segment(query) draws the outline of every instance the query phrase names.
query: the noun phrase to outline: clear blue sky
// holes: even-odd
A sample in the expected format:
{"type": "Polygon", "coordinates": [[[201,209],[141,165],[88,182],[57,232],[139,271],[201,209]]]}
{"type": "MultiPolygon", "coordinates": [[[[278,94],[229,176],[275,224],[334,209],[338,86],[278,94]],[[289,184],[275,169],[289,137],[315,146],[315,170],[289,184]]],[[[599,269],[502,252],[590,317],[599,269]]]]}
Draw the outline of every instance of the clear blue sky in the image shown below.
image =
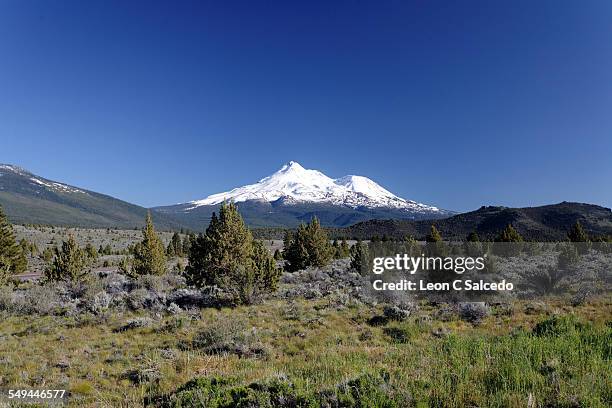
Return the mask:
{"type": "Polygon", "coordinates": [[[569,200],[612,206],[612,1],[590,1],[316,1],[292,2],[251,1],[183,2],[3,0],[0,5],[0,162],[15,163],[45,177],[102,192],[145,206],[183,202],[259,180],[291,159],[335,177],[350,174],[366,175],[401,196],[455,210],[471,210],[488,203],[512,206],[536,205],[569,200]]]}

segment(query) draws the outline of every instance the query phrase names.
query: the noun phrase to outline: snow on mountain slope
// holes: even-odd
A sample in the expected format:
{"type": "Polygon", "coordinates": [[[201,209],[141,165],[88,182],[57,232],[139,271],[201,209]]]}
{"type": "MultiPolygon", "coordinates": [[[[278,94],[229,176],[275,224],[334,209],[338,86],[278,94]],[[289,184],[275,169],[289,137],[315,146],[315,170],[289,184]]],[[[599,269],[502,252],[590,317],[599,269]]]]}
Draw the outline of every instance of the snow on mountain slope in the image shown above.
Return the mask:
{"type": "Polygon", "coordinates": [[[410,212],[427,213],[439,213],[444,212],[435,207],[400,198],[366,177],[350,175],[335,180],[316,170],[305,169],[298,162],[290,161],[272,175],[262,179],[257,183],[233,189],[229,191],[211,195],[202,200],[198,200],[186,203],[191,206],[188,210],[207,205],[214,205],[226,201],[242,202],[252,200],[260,200],[271,202],[282,199],[287,203],[295,202],[308,203],[326,203],[354,208],[360,207],[405,209],[410,212]]]}
{"type": "MultiPolygon", "coordinates": [[[[0,177],[4,175],[5,172],[9,172],[27,179],[30,184],[35,187],[41,187],[55,192],[72,193],[78,193],[87,194],[86,192],[77,188],[65,184],[52,181],[38,177],[23,168],[17,166],[5,164],[0,164],[0,177]]],[[[0,189],[2,189],[1,184],[0,189]]]]}

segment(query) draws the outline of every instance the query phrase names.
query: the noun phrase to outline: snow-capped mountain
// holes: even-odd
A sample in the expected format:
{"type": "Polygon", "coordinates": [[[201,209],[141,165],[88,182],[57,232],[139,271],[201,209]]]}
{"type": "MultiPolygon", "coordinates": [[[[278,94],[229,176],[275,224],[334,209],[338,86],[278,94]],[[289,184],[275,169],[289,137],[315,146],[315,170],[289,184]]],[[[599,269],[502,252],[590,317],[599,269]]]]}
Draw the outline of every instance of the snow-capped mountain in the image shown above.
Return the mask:
{"type": "Polygon", "coordinates": [[[352,175],[333,179],[316,170],[306,169],[296,162],[291,161],[270,176],[263,178],[259,182],[212,195],[202,199],[176,205],[157,207],[153,210],[169,215],[187,225],[195,226],[199,230],[206,227],[211,216],[225,200],[237,203],[240,212],[248,225],[256,227],[294,227],[302,222],[308,221],[314,216],[318,217],[323,225],[336,227],[349,225],[362,221],[374,219],[435,219],[450,216],[451,212],[402,198],[397,196],[366,177],[352,175]]]}
{"type": "Polygon", "coordinates": [[[384,208],[403,209],[412,213],[444,213],[439,208],[400,198],[368,178],[363,176],[349,175],[337,179],[333,179],[316,170],[306,169],[296,162],[290,161],[279,170],[270,176],[263,178],[257,183],[236,188],[229,191],[211,195],[201,200],[192,201],[186,204],[191,206],[188,210],[203,206],[220,204],[224,201],[244,202],[251,200],[257,200],[272,202],[282,199],[285,204],[298,203],[322,203],[353,208],[363,207],[370,208],[384,208]]]}

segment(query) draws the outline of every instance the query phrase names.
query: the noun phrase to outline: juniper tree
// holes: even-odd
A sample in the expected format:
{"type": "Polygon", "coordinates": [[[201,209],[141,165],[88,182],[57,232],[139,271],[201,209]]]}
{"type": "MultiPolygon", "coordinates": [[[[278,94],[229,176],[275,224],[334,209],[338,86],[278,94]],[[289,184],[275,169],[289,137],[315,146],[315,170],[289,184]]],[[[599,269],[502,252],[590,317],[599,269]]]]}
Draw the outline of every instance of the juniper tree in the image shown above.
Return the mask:
{"type": "Polygon", "coordinates": [[[27,268],[27,260],[21,246],[16,241],[12,225],[10,224],[1,207],[0,208],[0,285],[5,284],[11,275],[22,273],[27,268]]]}
{"type": "Polygon", "coordinates": [[[574,243],[580,243],[578,244],[574,244],[579,254],[583,255],[588,252],[591,247],[591,243],[588,234],[587,234],[579,221],[577,221],[570,230],[567,235],[569,240],[574,243]]]}
{"type": "Polygon", "coordinates": [[[584,229],[579,221],[576,221],[576,222],[571,228],[567,235],[569,240],[572,242],[588,242],[589,238],[584,229]]]}
{"type": "Polygon", "coordinates": [[[69,235],[68,240],[63,242],[61,248],[55,248],[54,253],[54,257],[51,263],[45,271],[45,279],[48,281],[75,281],[82,278],[87,274],[84,270],[87,265],[88,261],[86,252],[80,248],[73,235],[69,235]]]}
{"type": "Polygon", "coordinates": [[[483,255],[483,246],[478,235],[474,230],[466,237],[464,244],[464,251],[466,255],[475,257],[483,255]]]}
{"type": "Polygon", "coordinates": [[[183,256],[183,246],[180,235],[179,234],[175,232],[172,237],[167,247],[166,252],[169,257],[177,256],[179,257],[183,256]]]}
{"type": "Polygon", "coordinates": [[[273,258],[263,244],[254,240],[250,231],[246,226],[234,203],[227,204],[223,203],[220,208],[218,217],[213,212],[210,223],[204,234],[200,234],[192,244],[189,256],[189,263],[185,271],[185,275],[189,284],[199,287],[210,285],[216,285],[231,295],[234,303],[252,303],[259,299],[262,294],[276,290],[277,284],[280,277],[280,273],[273,258]]]}
{"type": "Polygon", "coordinates": [[[498,242],[516,242],[516,243],[524,241],[522,236],[514,228],[510,223],[506,227],[498,237],[496,240],[498,242]]]}
{"type": "Polygon", "coordinates": [[[93,244],[89,243],[85,246],[85,251],[87,255],[91,260],[93,262],[95,262],[98,258],[98,253],[92,245],[93,244]]]}
{"type": "Polygon", "coordinates": [[[288,262],[287,271],[296,271],[311,266],[321,267],[327,265],[333,256],[334,252],[333,247],[330,243],[326,232],[320,225],[319,220],[314,216],[308,225],[301,224],[290,242],[285,254],[285,258],[288,262]]]}
{"type": "Polygon", "coordinates": [[[340,248],[341,258],[345,258],[349,256],[350,247],[349,246],[346,240],[346,239],[343,238],[340,244],[340,248]]]}
{"type": "Polygon", "coordinates": [[[430,228],[430,232],[426,237],[426,242],[439,242],[443,241],[443,239],[441,235],[435,226],[435,225],[432,224],[430,228]]]}
{"type": "Polygon", "coordinates": [[[332,244],[333,257],[336,259],[339,259],[343,256],[341,256],[339,243],[337,239],[334,239],[333,243],[332,244]]]}
{"type": "Polygon", "coordinates": [[[351,261],[350,263],[350,267],[360,273],[365,273],[364,267],[368,264],[368,250],[367,246],[359,239],[350,249],[350,257],[351,261]]]}
{"type": "Polygon", "coordinates": [[[480,239],[478,235],[475,231],[471,231],[466,238],[466,241],[469,242],[480,242],[480,239]]]}
{"type": "Polygon", "coordinates": [[[133,252],[133,259],[131,273],[135,275],[163,275],[166,271],[166,258],[163,243],[155,231],[150,212],[147,212],[146,224],[143,230],[143,240],[135,245],[133,252]]]}
{"type": "Polygon", "coordinates": [[[192,243],[195,242],[196,238],[197,238],[195,234],[193,232],[189,232],[183,239],[182,244],[182,250],[183,256],[189,256],[190,251],[192,243]]]}
{"type": "Polygon", "coordinates": [[[523,247],[522,243],[524,240],[522,236],[514,228],[510,223],[506,227],[497,238],[495,242],[502,243],[501,245],[496,245],[496,252],[501,255],[511,256],[518,255],[522,251],[523,247]]]}
{"type": "Polygon", "coordinates": [[[436,227],[432,224],[430,228],[430,233],[426,237],[426,250],[429,256],[440,256],[445,257],[448,253],[448,248],[445,244],[442,236],[436,227]]]}

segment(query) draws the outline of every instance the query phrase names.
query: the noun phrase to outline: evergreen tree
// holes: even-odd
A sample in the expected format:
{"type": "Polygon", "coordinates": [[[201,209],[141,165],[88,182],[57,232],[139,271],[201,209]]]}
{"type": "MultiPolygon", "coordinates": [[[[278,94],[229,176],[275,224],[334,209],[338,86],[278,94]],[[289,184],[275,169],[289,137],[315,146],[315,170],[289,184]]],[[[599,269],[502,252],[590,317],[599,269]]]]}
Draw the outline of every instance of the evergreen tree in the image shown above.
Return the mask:
{"type": "Polygon", "coordinates": [[[443,240],[442,236],[441,235],[435,226],[435,225],[432,224],[430,228],[430,232],[426,237],[426,242],[433,242],[431,243],[438,242],[442,242],[443,240]]]}
{"type": "Polygon", "coordinates": [[[478,235],[475,231],[473,231],[467,236],[466,241],[469,242],[480,242],[480,239],[478,235]]]}
{"type": "Polygon", "coordinates": [[[49,263],[53,258],[54,254],[54,250],[50,247],[48,247],[43,250],[41,257],[44,261],[45,263],[49,263]]]}
{"type": "Polygon", "coordinates": [[[177,256],[179,257],[183,256],[183,246],[180,235],[179,234],[175,232],[172,237],[171,240],[168,245],[166,252],[169,257],[177,256]]]}
{"type": "Polygon", "coordinates": [[[464,251],[466,255],[474,257],[481,256],[483,255],[483,246],[478,235],[474,230],[466,237],[466,241],[464,243],[464,251]]]}
{"type": "Polygon", "coordinates": [[[341,258],[346,258],[349,256],[350,248],[346,240],[346,239],[343,238],[340,244],[340,248],[341,258]]]}
{"type": "Polygon", "coordinates": [[[283,257],[284,259],[286,253],[290,247],[292,242],[293,242],[294,236],[293,232],[290,230],[286,230],[284,234],[283,241],[283,257]]]}
{"type": "Polygon", "coordinates": [[[567,235],[569,240],[572,242],[588,242],[589,238],[579,221],[576,221],[576,222],[571,228],[567,235]]]}
{"type": "Polygon", "coordinates": [[[4,214],[0,206],[0,285],[5,284],[11,275],[24,272],[27,267],[27,260],[21,247],[17,244],[12,226],[4,214]]]}
{"type": "Polygon", "coordinates": [[[193,232],[189,232],[183,239],[182,246],[182,250],[183,256],[189,256],[191,247],[193,242],[195,242],[195,241],[197,237],[193,232]]]}
{"type": "Polygon", "coordinates": [[[496,241],[499,242],[523,242],[523,237],[515,230],[511,224],[508,224],[497,239],[496,241]]]}
{"type": "Polygon", "coordinates": [[[444,257],[448,255],[449,249],[443,240],[442,236],[433,223],[430,228],[430,233],[426,237],[426,245],[425,249],[429,256],[439,256],[444,257]]]}
{"type": "Polygon", "coordinates": [[[568,238],[571,242],[579,244],[574,244],[579,254],[582,255],[586,254],[592,246],[588,234],[584,230],[580,222],[577,220],[568,233],[568,238]]]}
{"type": "Polygon", "coordinates": [[[495,240],[498,244],[495,245],[494,250],[495,253],[502,256],[515,256],[519,254],[523,249],[523,237],[518,233],[511,224],[508,224],[499,236],[495,240]]]}
{"type": "Polygon", "coordinates": [[[278,249],[277,248],[274,252],[273,257],[275,260],[279,261],[283,259],[283,257],[281,251],[278,249]]]}
{"type": "Polygon", "coordinates": [[[163,243],[155,231],[150,212],[147,212],[146,224],[143,230],[143,240],[134,247],[133,253],[132,274],[137,275],[163,275],[166,271],[166,258],[163,243]]]}
{"type": "Polygon", "coordinates": [[[333,247],[330,243],[327,234],[320,224],[317,218],[315,216],[308,225],[301,224],[286,250],[285,258],[288,262],[287,271],[296,271],[311,266],[321,267],[327,265],[333,256],[334,252],[333,247]]]}
{"type": "Polygon", "coordinates": [[[333,258],[336,259],[341,259],[340,247],[339,243],[337,239],[334,239],[334,240],[332,244],[333,258]]]}
{"type": "Polygon", "coordinates": [[[87,255],[84,250],[80,248],[73,235],[69,235],[68,240],[62,243],[61,249],[55,248],[55,255],[53,260],[45,272],[45,277],[47,281],[75,281],[83,278],[86,274],[83,269],[87,266],[87,255]]]}
{"type": "Polygon", "coordinates": [[[368,262],[367,256],[368,252],[367,245],[363,244],[361,240],[357,240],[359,241],[350,248],[350,256],[351,260],[350,265],[351,269],[355,270],[360,273],[364,273],[365,272],[364,268],[367,266],[368,262]]]}
{"type": "Polygon", "coordinates": [[[90,242],[85,247],[85,251],[88,257],[93,262],[95,262],[98,258],[98,253],[90,242]]]}
{"type": "Polygon", "coordinates": [[[280,271],[269,252],[261,242],[254,241],[251,232],[246,226],[234,203],[222,203],[218,216],[213,212],[210,223],[204,234],[200,234],[192,244],[189,256],[189,263],[185,271],[188,283],[200,287],[207,285],[216,285],[231,295],[235,303],[254,303],[263,293],[275,291],[280,277],[280,271]]]}

